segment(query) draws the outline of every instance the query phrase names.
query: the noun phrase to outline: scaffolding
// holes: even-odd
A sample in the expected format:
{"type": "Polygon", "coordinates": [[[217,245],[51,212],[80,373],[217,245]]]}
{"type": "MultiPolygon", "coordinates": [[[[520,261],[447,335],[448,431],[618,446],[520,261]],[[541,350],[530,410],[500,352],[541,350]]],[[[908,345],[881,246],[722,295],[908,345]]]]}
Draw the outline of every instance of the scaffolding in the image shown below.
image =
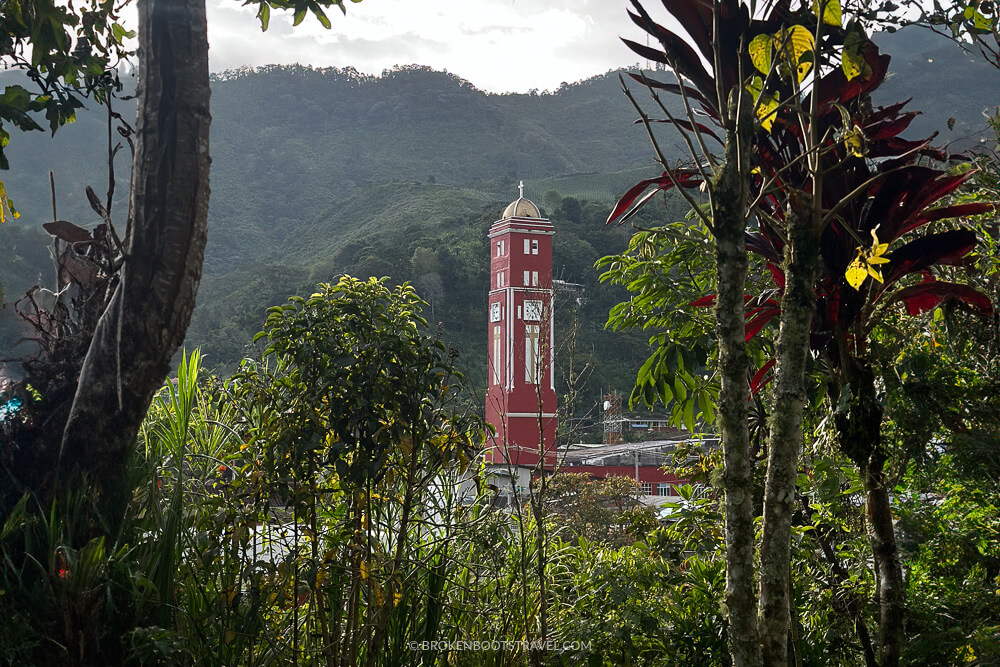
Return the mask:
{"type": "Polygon", "coordinates": [[[622,442],[623,427],[622,396],[618,391],[610,390],[604,397],[604,430],[603,443],[607,445],[616,445],[622,442]]]}

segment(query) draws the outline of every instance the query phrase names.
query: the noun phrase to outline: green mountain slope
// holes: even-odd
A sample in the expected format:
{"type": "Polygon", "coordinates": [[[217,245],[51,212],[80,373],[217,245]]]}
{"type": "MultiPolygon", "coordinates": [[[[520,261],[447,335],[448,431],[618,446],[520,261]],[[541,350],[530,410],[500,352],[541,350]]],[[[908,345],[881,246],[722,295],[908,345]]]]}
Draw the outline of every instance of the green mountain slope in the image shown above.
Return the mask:
{"type": "MultiPolygon", "coordinates": [[[[404,182],[368,186],[319,214],[312,223],[301,225],[299,234],[277,241],[262,260],[225,274],[206,275],[188,339],[190,345],[200,345],[209,353],[209,362],[228,366],[254,349],[249,340],[259,327],[267,306],[282,302],[290,294],[307,292],[317,283],[347,273],[360,277],[389,276],[392,282],[412,281],[430,305],[426,314],[432,322],[439,322],[445,340],[460,351],[460,364],[475,387],[485,382],[485,304],[489,287],[487,231],[508,201],[489,197],[477,191],[448,185],[404,182]]],[[[575,317],[579,323],[576,364],[594,363],[592,394],[609,385],[627,386],[635,369],[644,359],[644,336],[626,337],[602,329],[609,308],[626,296],[621,290],[600,284],[592,264],[601,256],[624,249],[628,230],[603,226],[610,204],[584,202],[549,191],[545,199],[552,207],[544,212],[555,223],[554,269],[557,279],[583,286],[582,294],[566,294],[557,299],[557,332],[567,332],[575,317]]],[[[674,202],[672,211],[649,209],[648,221],[682,215],[683,208],[674,202]]],[[[569,362],[565,353],[559,362],[569,362]]]]}
{"type": "MultiPolygon", "coordinates": [[[[448,341],[459,348],[472,379],[481,378],[488,262],[485,231],[525,180],[526,194],[544,208],[556,226],[555,267],[558,278],[586,286],[586,296],[578,312],[582,328],[580,350],[597,364],[593,385],[625,387],[645,351],[644,340],[612,337],[601,329],[609,306],[624,295],[599,284],[591,266],[596,258],[624,247],[624,233],[601,225],[613,200],[635,182],[658,172],[644,132],[622,94],[616,72],[567,86],[548,94],[489,94],[452,75],[419,67],[398,68],[373,78],[350,70],[269,67],[217,75],[212,90],[212,195],[204,280],[187,345],[202,345],[211,363],[229,369],[245,354],[267,307],[344,272],[413,281],[428,299],[448,341]]],[[[13,169],[1,176],[23,214],[20,221],[0,226],[0,281],[9,304],[33,284],[51,284],[51,264],[39,224],[52,218],[48,171],[55,171],[58,216],[90,227],[97,222],[82,193],[86,184],[103,193],[107,187],[107,118],[95,108],[51,138],[45,133],[15,134],[8,149],[13,169]]],[[[909,108],[923,110],[907,134],[916,138],[941,129],[943,141],[972,136],[984,125],[981,110],[1000,103],[1000,76],[945,40],[909,29],[877,40],[894,58],[881,103],[915,97],[909,108]],[[956,117],[955,131],[945,130],[948,117],[956,117]]],[[[9,305],[0,314],[0,357],[6,354],[23,330],[9,305]]],[[[116,217],[124,228],[127,147],[118,163],[116,217]]],[[[674,201],[671,211],[650,212],[650,222],[684,213],[674,201]]],[[[569,308],[559,312],[558,330],[568,330],[569,308]]],[[[676,142],[663,142],[670,155],[682,156],[676,142]]],[[[131,117],[130,100],[117,107],[124,117],[131,117]]]]}

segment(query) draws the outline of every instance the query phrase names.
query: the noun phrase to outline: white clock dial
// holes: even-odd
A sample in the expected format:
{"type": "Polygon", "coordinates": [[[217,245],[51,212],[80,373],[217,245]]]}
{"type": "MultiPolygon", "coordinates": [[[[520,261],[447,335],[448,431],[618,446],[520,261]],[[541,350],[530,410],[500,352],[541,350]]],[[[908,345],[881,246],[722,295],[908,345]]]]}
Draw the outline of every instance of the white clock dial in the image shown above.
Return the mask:
{"type": "Polygon", "coordinates": [[[501,318],[501,303],[496,302],[491,304],[490,313],[490,322],[498,322],[501,318]]]}
{"type": "Polygon", "coordinates": [[[524,319],[528,321],[538,321],[541,319],[542,311],[542,301],[524,301],[524,319]]]}

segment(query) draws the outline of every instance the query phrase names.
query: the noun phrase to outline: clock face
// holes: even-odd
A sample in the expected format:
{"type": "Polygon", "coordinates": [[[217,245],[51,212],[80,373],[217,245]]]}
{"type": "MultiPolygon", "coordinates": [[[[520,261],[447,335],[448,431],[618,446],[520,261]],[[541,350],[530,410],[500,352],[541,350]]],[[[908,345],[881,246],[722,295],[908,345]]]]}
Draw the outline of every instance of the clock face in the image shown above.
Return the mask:
{"type": "Polygon", "coordinates": [[[542,302],[534,300],[524,301],[524,319],[527,321],[538,321],[541,319],[542,311],[542,302]]]}
{"type": "Polygon", "coordinates": [[[490,322],[498,322],[501,318],[501,305],[499,302],[491,303],[490,314],[490,322]]]}

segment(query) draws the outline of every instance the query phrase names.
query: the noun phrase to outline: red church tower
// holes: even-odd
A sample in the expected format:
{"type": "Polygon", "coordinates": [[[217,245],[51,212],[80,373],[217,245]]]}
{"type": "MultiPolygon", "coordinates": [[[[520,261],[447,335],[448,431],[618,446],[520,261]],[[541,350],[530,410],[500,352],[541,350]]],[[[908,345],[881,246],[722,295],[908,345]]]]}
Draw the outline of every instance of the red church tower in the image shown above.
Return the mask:
{"type": "Polygon", "coordinates": [[[491,285],[488,304],[488,367],[485,417],[496,431],[486,455],[486,463],[522,465],[534,465],[538,462],[541,442],[548,462],[554,461],[557,399],[554,384],[554,353],[552,267],[552,241],[554,230],[550,222],[542,217],[537,206],[523,197],[523,181],[518,199],[510,204],[489,230],[491,257],[491,285]]]}

